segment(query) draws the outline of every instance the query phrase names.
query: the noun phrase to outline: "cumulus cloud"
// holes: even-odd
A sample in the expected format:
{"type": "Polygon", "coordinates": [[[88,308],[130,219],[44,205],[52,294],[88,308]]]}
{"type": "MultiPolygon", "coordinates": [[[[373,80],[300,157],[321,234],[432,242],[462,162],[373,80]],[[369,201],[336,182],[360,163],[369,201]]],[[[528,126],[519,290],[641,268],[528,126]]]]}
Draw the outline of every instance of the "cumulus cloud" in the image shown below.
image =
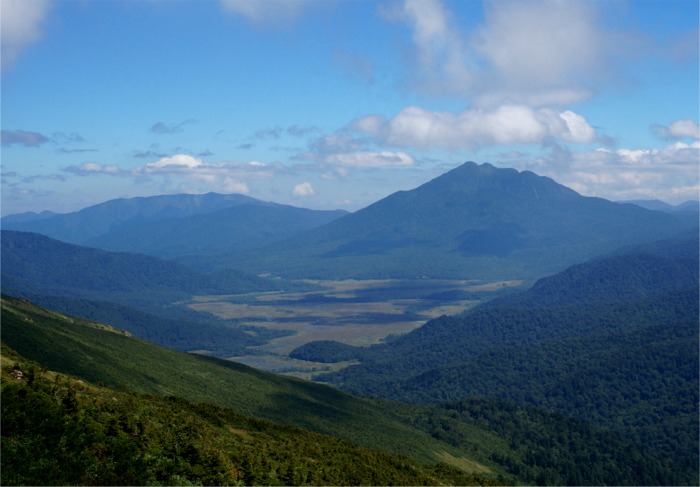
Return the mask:
{"type": "Polygon", "coordinates": [[[2,146],[21,145],[25,147],[38,147],[50,141],[50,139],[40,133],[21,130],[3,130],[0,132],[1,142],[2,146]]]}
{"type": "Polygon", "coordinates": [[[315,190],[309,182],[304,182],[298,184],[294,186],[292,191],[293,195],[299,197],[303,197],[310,196],[315,194],[315,190]]]}
{"type": "Polygon", "coordinates": [[[297,20],[304,10],[316,2],[308,0],[220,0],[223,9],[234,14],[243,16],[247,21],[257,24],[286,24],[291,23],[297,20]]]}
{"type": "Polygon", "coordinates": [[[486,76],[485,82],[494,82],[513,99],[516,97],[526,102],[569,103],[587,97],[591,92],[582,84],[582,80],[589,80],[607,66],[608,55],[615,50],[616,37],[602,29],[593,3],[575,0],[563,2],[558,0],[492,0],[485,4],[485,23],[477,32],[475,40],[476,51],[484,58],[492,76],[486,76]]]}
{"type": "Polygon", "coordinates": [[[644,199],[653,198],[675,203],[690,199],[697,199],[699,193],[700,169],[697,164],[700,159],[700,142],[696,141],[689,143],[679,141],[659,149],[637,148],[622,148],[614,150],[603,148],[581,151],[572,151],[553,145],[549,156],[537,159],[514,161],[504,161],[504,165],[517,165],[521,167],[549,177],[585,195],[602,197],[613,200],[644,199]]]}
{"type": "Polygon", "coordinates": [[[332,169],[332,173],[327,173],[323,176],[332,180],[337,176],[345,177],[351,169],[370,169],[394,167],[405,167],[415,165],[415,159],[406,152],[382,150],[378,151],[365,149],[368,141],[355,138],[346,133],[336,133],[320,137],[310,142],[308,151],[296,156],[300,159],[313,161],[323,169],[332,169]]]}
{"type": "Polygon", "coordinates": [[[2,0],[2,15],[0,15],[0,38],[2,65],[3,69],[11,66],[15,61],[21,51],[41,38],[41,25],[48,13],[50,5],[48,0],[2,0]]]}
{"type": "Polygon", "coordinates": [[[700,126],[694,121],[690,119],[681,119],[673,122],[667,126],[657,125],[652,126],[652,131],[661,138],[667,140],[689,138],[697,140],[700,139],[700,126]]]}
{"type": "Polygon", "coordinates": [[[248,194],[249,190],[244,178],[253,176],[264,177],[266,172],[266,166],[250,163],[245,165],[233,163],[205,163],[201,159],[185,154],[177,154],[170,157],[165,157],[154,162],[148,163],[136,172],[148,176],[180,177],[187,180],[200,182],[212,188],[220,188],[227,192],[248,194]]]}
{"type": "Polygon", "coordinates": [[[569,142],[582,143],[593,142],[596,138],[595,129],[589,124],[585,117],[568,110],[560,112],[549,108],[534,109],[524,105],[505,105],[493,109],[471,108],[458,113],[433,111],[414,106],[405,108],[390,120],[380,115],[372,115],[359,119],[350,125],[351,129],[370,135],[375,141],[401,147],[431,148],[436,147],[455,149],[472,147],[481,145],[528,143],[537,143],[549,138],[569,142]]]}
{"type": "Polygon", "coordinates": [[[88,162],[67,167],[63,170],[76,175],[85,176],[104,175],[134,178],[138,180],[159,178],[171,184],[188,185],[192,191],[222,191],[232,193],[242,193],[247,194],[249,190],[247,181],[251,179],[269,178],[277,174],[287,172],[283,165],[277,164],[267,164],[255,161],[245,163],[233,162],[209,163],[189,154],[176,154],[171,156],[163,157],[135,168],[125,169],[112,165],[105,165],[95,162],[88,162]]]}
{"type": "Polygon", "coordinates": [[[589,83],[607,77],[612,70],[611,54],[622,52],[623,38],[605,30],[592,3],[579,0],[493,0],[485,2],[483,23],[468,32],[462,30],[450,11],[438,0],[405,0],[397,6],[380,10],[389,20],[405,22],[411,30],[412,50],[415,60],[410,73],[416,87],[427,92],[458,94],[468,97],[481,105],[496,105],[507,101],[539,106],[552,104],[561,105],[588,98],[592,93],[589,83]]]}

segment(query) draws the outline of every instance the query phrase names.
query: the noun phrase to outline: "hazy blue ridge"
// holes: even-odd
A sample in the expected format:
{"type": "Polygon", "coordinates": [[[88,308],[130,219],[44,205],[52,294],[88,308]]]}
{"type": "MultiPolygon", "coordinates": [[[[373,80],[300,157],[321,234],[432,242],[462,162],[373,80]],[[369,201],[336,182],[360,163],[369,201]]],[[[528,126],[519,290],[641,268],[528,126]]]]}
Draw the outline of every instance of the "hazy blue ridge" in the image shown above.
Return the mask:
{"type": "MultiPolygon", "coordinates": [[[[345,211],[323,211],[306,209],[283,205],[269,204],[264,205],[256,202],[242,204],[207,213],[136,224],[110,231],[94,238],[86,240],[85,244],[107,250],[136,252],[166,258],[184,257],[190,255],[205,255],[254,249],[269,242],[286,238],[329,222],[347,214],[345,211]]],[[[230,264],[235,267],[235,261],[230,264]]]]}
{"type": "Polygon", "coordinates": [[[17,222],[7,217],[3,218],[3,228],[9,230],[17,230],[38,233],[66,242],[80,244],[106,233],[138,224],[207,213],[233,206],[255,203],[262,205],[270,204],[244,195],[208,193],[203,195],[185,194],[127,198],[111,200],[70,213],[56,215],[50,218],[34,221],[17,222]]]}

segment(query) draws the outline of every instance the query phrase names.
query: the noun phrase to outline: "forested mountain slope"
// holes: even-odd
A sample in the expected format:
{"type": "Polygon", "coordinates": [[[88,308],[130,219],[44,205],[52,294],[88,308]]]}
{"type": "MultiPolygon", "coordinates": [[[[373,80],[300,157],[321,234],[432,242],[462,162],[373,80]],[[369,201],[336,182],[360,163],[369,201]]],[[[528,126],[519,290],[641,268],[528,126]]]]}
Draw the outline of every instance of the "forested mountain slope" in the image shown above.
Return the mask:
{"type": "Polygon", "coordinates": [[[350,442],[298,428],[240,415],[233,410],[202,403],[196,404],[174,397],[147,396],[101,387],[44,369],[40,364],[30,362],[3,345],[2,354],[2,451],[3,467],[0,471],[0,482],[4,485],[437,485],[491,484],[495,481],[481,476],[467,474],[447,465],[426,465],[404,456],[361,448],[350,442]]]}
{"type": "Polygon", "coordinates": [[[630,485],[691,483],[687,472],[679,472],[649,448],[640,448],[593,425],[534,409],[479,399],[429,407],[358,399],[328,387],[271,375],[241,365],[169,351],[140,341],[114,328],[41,309],[26,301],[4,297],[2,303],[2,484],[172,484],[338,485],[430,485],[523,484],[630,485]]]}
{"type": "Polygon", "coordinates": [[[597,198],[584,197],[552,180],[527,171],[521,172],[468,162],[410,191],[397,192],[363,209],[330,223],[255,252],[229,255],[229,262],[222,258],[203,258],[202,263],[223,267],[235,262],[254,272],[268,270],[285,276],[333,278],[408,277],[448,277],[492,280],[537,278],[562,270],[568,266],[611,251],[623,245],[636,244],[674,235],[687,229],[689,224],[669,214],[647,210],[631,204],[620,204],[597,198]]]}
{"type": "Polygon", "coordinates": [[[443,444],[426,434],[405,425],[390,411],[367,400],[359,399],[330,387],[275,375],[231,362],[164,349],[107,326],[41,309],[26,301],[4,297],[2,304],[2,342],[24,357],[52,370],[113,388],[125,387],[139,393],[181,397],[194,402],[207,402],[217,406],[233,408],[237,413],[289,424],[351,441],[365,447],[405,454],[424,461],[437,461],[445,451],[459,458],[460,451],[443,444]]]}
{"type": "MultiPolygon", "coordinates": [[[[456,317],[441,317],[408,334],[389,343],[355,351],[361,362],[324,378],[353,393],[417,402],[438,402],[476,396],[486,396],[545,408],[592,421],[611,429],[640,445],[647,444],[667,453],[678,469],[689,469],[697,475],[698,447],[698,238],[681,241],[667,241],[573,267],[557,275],[539,281],[527,292],[496,299],[456,317]]],[[[314,353],[328,362],[324,346],[311,345],[292,354],[306,353],[305,359],[314,360],[314,353]]],[[[343,360],[352,357],[352,349],[343,348],[343,360]]]]}
{"type": "Polygon", "coordinates": [[[298,284],[263,278],[236,271],[221,272],[215,275],[198,272],[180,264],[142,255],[110,252],[68,244],[36,234],[3,230],[1,234],[2,292],[33,300],[37,303],[63,312],[119,326],[137,336],[160,345],[186,351],[195,350],[226,357],[250,352],[245,347],[264,344],[266,340],[285,333],[250,327],[242,330],[235,322],[220,320],[210,315],[193,311],[177,302],[197,294],[229,294],[302,287],[298,284]]]}
{"type": "Polygon", "coordinates": [[[264,279],[241,272],[231,271],[214,274],[205,274],[176,263],[138,254],[108,252],[65,243],[37,234],[3,230],[1,234],[2,284],[6,292],[21,295],[25,292],[33,292],[37,294],[89,298],[131,303],[150,300],[164,302],[170,302],[195,294],[224,294],[279,289],[281,285],[279,281],[264,279]]]}

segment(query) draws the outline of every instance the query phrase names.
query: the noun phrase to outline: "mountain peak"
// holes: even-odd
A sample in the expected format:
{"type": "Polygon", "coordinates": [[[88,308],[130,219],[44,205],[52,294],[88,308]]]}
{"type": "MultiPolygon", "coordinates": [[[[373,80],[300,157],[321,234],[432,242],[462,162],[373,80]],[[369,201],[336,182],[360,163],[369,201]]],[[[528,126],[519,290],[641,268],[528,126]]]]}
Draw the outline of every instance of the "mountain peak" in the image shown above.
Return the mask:
{"type": "Polygon", "coordinates": [[[246,255],[248,269],[257,272],[263,269],[296,276],[311,274],[315,277],[400,277],[429,276],[490,279],[532,278],[559,271],[568,265],[612,250],[623,245],[645,242],[682,230],[684,224],[669,216],[628,205],[619,205],[600,198],[585,197],[547,177],[530,172],[469,161],[412,190],[397,192],[361,210],[285,242],[285,248],[269,249],[275,255],[256,264],[256,256],[246,255]]]}

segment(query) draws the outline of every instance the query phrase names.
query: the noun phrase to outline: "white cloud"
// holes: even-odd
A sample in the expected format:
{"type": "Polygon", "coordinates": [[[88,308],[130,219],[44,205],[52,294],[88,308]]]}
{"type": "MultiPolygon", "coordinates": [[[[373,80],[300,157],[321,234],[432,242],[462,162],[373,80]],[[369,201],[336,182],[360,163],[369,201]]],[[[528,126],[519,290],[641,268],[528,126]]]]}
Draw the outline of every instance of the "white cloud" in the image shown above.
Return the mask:
{"type": "Polygon", "coordinates": [[[86,162],[82,164],[70,166],[64,169],[67,172],[81,176],[86,176],[103,174],[110,175],[128,175],[130,172],[119,169],[117,166],[111,165],[104,165],[94,162],[86,162]]]}
{"type": "Polygon", "coordinates": [[[315,190],[309,182],[304,182],[298,184],[294,186],[292,192],[294,196],[303,197],[310,196],[315,194],[315,190]]]}
{"type": "Polygon", "coordinates": [[[585,117],[570,111],[559,112],[548,108],[534,109],[524,105],[505,105],[492,109],[472,108],[459,113],[431,111],[415,106],[405,108],[390,120],[378,115],[372,115],[359,119],[350,125],[351,129],[368,134],[373,137],[375,141],[401,147],[431,148],[435,147],[455,149],[473,147],[479,145],[527,143],[537,143],[549,138],[569,142],[582,143],[591,142],[596,139],[595,129],[589,125],[585,117]]]}
{"type": "Polygon", "coordinates": [[[697,140],[700,139],[700,126],[694,121],[690,119],[683,119],[672,122],[667,128],[666,126],[656,125],[652,126],[652,131],[663,139],[676,139],[689,138],[697,140]]]}
{"type": "Polygon", "coordinates": [[[155,162],[148,163],[143,167],[143,172],[147,174],[164,173],[189,172],[197,168],[201,168],[205,165],[201,160],[190,155],[182,154],[177,154],[171,157],[164,157],[155,162]]]}
{"type": "Polygon", "coordinates": [[[445,9],[439,0],[406,0],[392,8],[383,7],[381,11],[387,19],[394,21],[405,21],[412,30],[412,39],[417,67],[412,73],[416,85],[421,89],[432,92],[463,93],[469,90],[474,81],[473,76],[475,65],[469,62],[470,54],[460,33],[451,20],[450,12],[445,9]]]}
{"type": "Polygon", "coordinates": [[[404,0],[397,8],[381,10],[387,19],[404,22],[409,26],[415,63],[411,68],[410,76],[415,87],[433,93],[462,95],[483,106],[494,106],[505,102],[529,104],[535,106],[560,105],[583,100],[593,94],[590,84],[610,76],[614,66],[610,61],[612,55],[622,52],[622,38],[605,30],[593,3],[580,0],[492,0],[484,3],[484,23],[466,32],[451,13],[439,0],[404,0]]]}
{"type": "Polygon", "coordinates": [[[0,4],[0,36],[2,67],[6,68],[12,65],[21,51],[41,38],[41,25],[48,13],[50,5],[48,0],[3,0],[0,4]]]}
{"type": "Polygon", "coordinates": [[[659,199],[672,203],[678,203],[690,199],[698,199],[700,182],[700,142],[696,141],[692,143],[677,142],[659,149],[637,148],[624,148],[613,150],[603,148],[574,152],[554,146],[551,154],[544,158],[515,162],[511,159],[503,162],[508,166],[517,165],[553,179],[585,195],[602,197],[613,200],[642,199],[659,199]]]}
{"type": "Polygon", "coordinates": [[[405,166],[411,166],[415,164],[415,160],[408,154],[404,152],[400,152],[382,151],[378,152],[372,151],[359,151],[353,152],[331,154],[327,155],[322,158],[322,163],[334,166],[339,166],[349,168],[376,168],[405,166]]]}
{"type": "MultiPolygon", "coordinates": [[[[615,50],[615,38],[604,32],[598,24],[594,3],[574,0],[490,0],[485,4],[485,23],[479,30],[475,40],[476,50],[482,55],[493,75],[487,77],[509,95],[510,99],[517,99],[533,104],[539,99],[552,103],[567,103],[585,98],[591,91],[580,82],[595,77],[606,63],[607,54],[615,50]]],[[[481,91],[488,91],[487,86],[481,86],[481,91]]]]}
{"type": "Polygon", "coordinates": [[[242,163],[235,162],[207,163],[196,157],[186,154],[176,154],[169,157],[164,157],[136,168],[124,169],[111,165],[104,165],[94,162],[87,162],[81,165],[68,167],[63,170],[80,176],[105,175],[136,178],[138,180],[159,178],[173,186],[186,187],[189,192],[197,192],[220,191],[231,193],[249,193],[247,181],[253,179],[270,178],[277,174],[287,172],[286,168],[279,164],[267,164],[257,161],[242,163]]]}
{"type": "Polygon", "coordinates": [[[220,0],[221,5],[225,10],[242,16],[252,23],[261,24],[272,24],[289,23],[293,22],[300,16],[304,9],[316,2],[307,0],[220,0]]]}

